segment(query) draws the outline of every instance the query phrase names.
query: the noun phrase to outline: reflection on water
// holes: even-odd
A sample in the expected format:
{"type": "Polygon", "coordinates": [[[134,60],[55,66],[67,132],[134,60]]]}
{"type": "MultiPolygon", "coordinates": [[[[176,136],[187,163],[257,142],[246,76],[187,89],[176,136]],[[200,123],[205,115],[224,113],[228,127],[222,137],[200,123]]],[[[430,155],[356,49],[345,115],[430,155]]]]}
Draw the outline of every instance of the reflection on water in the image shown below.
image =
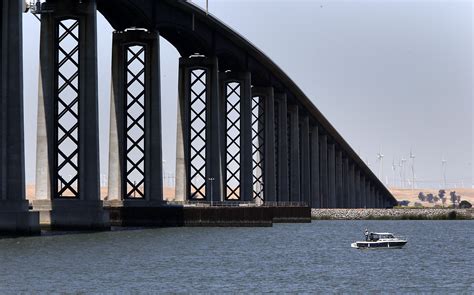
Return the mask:
{"type": "Polygon", "coordinates": [[[311,224],[278,224],[271,228],[177,228],[137,230],[69,235],[55,235],[39,237],[0,240],[0,293],[37,292],[109,292],[113,293],[134,292],[259,292],[371,292],[375,291],[398,292],[474,293],[474,285],[472,259],[474,255],[472,244],[474,233],[474,221],[318,221],[311,224]],[[358,250],[350,248],[351,241],[363,238],[363,231],[366,227],[373,231],[387,231],[406,236],[410,240],[402,250],[358,250]]]}

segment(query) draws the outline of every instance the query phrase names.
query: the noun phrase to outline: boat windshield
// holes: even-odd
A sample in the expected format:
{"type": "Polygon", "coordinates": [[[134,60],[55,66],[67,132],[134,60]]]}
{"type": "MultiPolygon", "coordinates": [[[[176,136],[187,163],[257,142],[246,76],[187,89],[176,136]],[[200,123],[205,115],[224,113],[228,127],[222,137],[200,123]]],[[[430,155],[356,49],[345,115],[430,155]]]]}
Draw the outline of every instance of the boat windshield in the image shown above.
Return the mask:
{"type": "Polygon", "coordinates": [[[379,235],[372,233],[370,233],[369,237],[369,241],[378,241],[379,239],[379,235]]]}

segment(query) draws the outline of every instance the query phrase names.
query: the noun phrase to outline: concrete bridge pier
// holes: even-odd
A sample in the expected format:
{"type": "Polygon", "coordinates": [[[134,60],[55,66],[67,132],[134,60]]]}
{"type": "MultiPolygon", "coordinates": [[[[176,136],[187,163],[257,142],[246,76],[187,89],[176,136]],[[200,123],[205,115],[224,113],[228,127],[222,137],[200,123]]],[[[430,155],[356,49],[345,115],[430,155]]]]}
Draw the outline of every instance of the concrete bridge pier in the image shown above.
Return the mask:
{"type": "Polygon", "coordinates": [[[306,202],[311,208],[311,175],[310,166],[311,162],[310,155],[310,138],[309,121],[309,117],[305,114],[301,117],[300,128],[300,140],[301,144],[300,148],[301,150],[300,155],[301,167],[301,201],[306,202]]]}
{"type": "Polygon", "coordinates": [[[25,197],[24,139],[23,102],[23,73],[22,42],[22,9],[23,1],[17,0],[11,0],[0,3],[0,98],[0,235],[30,235],[39,234],[40,230],[39,223],[39,216],[37,212],[29,212],[29,204],[25,197]]]}
{"type": "Polygon", "coordinates": [[[342,161],[343,161],[342,155],[342,151],[338,150],[336,150],[336,200],[336,208],[344,208],[343,191],[343,165],[342,161]]]}
{"type": "Polygon", "coordinates": [[[354,208],[355,206],[356,199],[355,182],[355,176],[354,169],[353,165],[349,159],[347,159],[347,173],[348,199],[348,208],[354,208]]]}
{"type": "Polygon", "coordinates": [[[254,104],[252,108],[253,113],[258,107],[259,112],[252,114],[256,116],[252,128],[258,136],[257,140],[253,142],[254,162],[254,199],[258,198],[266,202],[274,202],[277,200],[276,183],[276,168],[275,145],[275,114],[274,91],[273,87],[252,87],[252,97],[254,104]],[[258,193],[258,186],[263,186],[263,196],[258,193]],[[261,166],[263,175],[259,175],[257,171],[261,166]],[[258,178],[263,179],[263,183],[259,183],[258,178]]]}
{"type": "Polygon", "coordinates": [[[366,192],[367,184],[365,178],[365,177],[361,172],[360,174],[360,208],[368,208],[366,192]]]}
{"type": "Polygon", "coordinates": [[[287,95],[286,93],[275,93],[275,103],[277,108],[275,109],[276,121],[277,138],[276,142],[277,158],[278,165],[277,166],[277,184],[278,182],[277,199],[280,202],[287,202],[290,200],[289,175],[289,148],[288,125],[288,118],[287,95]]]}
{"type": "Polygon", "coordinates": [[[253,200],[252,177],[252,119],[251,76],[250,72],[231,72],[219,73],[221,111],[219,112],[222,116],[220,120],[223,125],[221,129],[222,167],[224,174],[225,198],[228,201],[244,201],[248,202],[253,200]]]}
{"type": "Polygon", "coordinates": [[[105,230],[110,228],[108,213],[103,210],[103,205],[100,199],[99,158],[97,49],[96,14],[97,13],[95,0],[76,1],[72,0],[57,1],[49,0],[42,7],[49,12],[42,14],[40,42],[40,65],[37,140],[36,198],[33,203],[34,209],[40,211],[40,220],[42,225],[47,225],[54,229],[105,230]]]}
{"type": "Polygon", "coordinates": [[[300,176],[301,171],[300,166],[300,148],[299,115],[299,109],[297,105],[292,105],[288,105],[289,138],[289,154],[290,160],[289,164],[290,186],[290,201],[295,202],[299,202],[301,197],[300,176]]]}
{"type": "Polygon", "coordinates": [[[343,190],[344,208],[351,208],[350,203],[351,194],[350,193],[350,182],[351,180],[350,175],[350,171],[349,162],[348,158],[344,156],[343,161],[343,190]]]}
{"type": "Polygon", "coordinates": [[[331,142],[332,143],[328,143],[328,198],[328,208],[337,208],[336,197],[336,192],[337,194],[336,187],[336,155],[335,144],[331,142]]]}
{"type": "Polygon", "coordinates": [[[329,191],[328,172],[328,148],[327,135],[323,134],[320,137],[320,141],[319,145],[320,149],[319,151],[320,157],[320,164],[319,168],[320,182],[320,192],[321,208],[329,208],[329,194],[328,189],[329,191]]]}
{"type": "Polygon", "coordinates": [[[355,177],[354,182],[355,189],[354,187],[355,193],[355,201],[354,208],[360,208],[364,206],[362,206],[361,195],[361,178],[360,171],[356,168],[354,168],[354,173],[355,177]]]}
{"type": "Polygon", "coordinates": [[[107,204],[111,206],[142,207],[159,206],[163,200],[162,167],[161,98],[160,87],[160,66],[159,33],[140,30],[128,30],[124,32],[114,32],[112,50],[112,82],[111,107],[109,157],[109,174],[107,204]]]}
{"type": "Polygon", "coordinates": [[[366,191],[366,195],[367,201],[366,199],[367,207],[368,208],[372,208],[374,207],[373,203],[372,194],[372,185],[369,178],[368,180],[367,178],[366,183],[366,187],[367,185],[366,191]]]}
{"type": "Polygon", "coordinates": [[[310,140],[310,152],[311,162],[310,166],[311,188],[311,208],[321,208],[320,187],[320,173],[319,169],[320,167],[319,162],[320,164],[319,153],[319,129],[317,125],[313,125],[309,128],[311,129],[310,140]]]}
{"type": "Polygon", "coordinates": [[[218,61],[216,57],[192,56],[188,58],[180,58],[179,65],[179,87],[176,168],[176,200],[184,201],[188,200],[195,201],[210,201],[212,196],[213,201],[224,201],[224,180],[222,152],[221,144],[222,124],[220,110],[218,61]]]}

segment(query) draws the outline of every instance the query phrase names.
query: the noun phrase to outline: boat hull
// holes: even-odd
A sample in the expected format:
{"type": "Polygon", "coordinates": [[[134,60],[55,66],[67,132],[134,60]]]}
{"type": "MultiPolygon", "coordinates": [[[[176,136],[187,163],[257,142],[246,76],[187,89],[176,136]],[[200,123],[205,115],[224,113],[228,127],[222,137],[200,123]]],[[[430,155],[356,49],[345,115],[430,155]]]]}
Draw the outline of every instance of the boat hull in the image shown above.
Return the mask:
{"type": "Polygon", "coordinates": [[[407,242],[408,241],[389,241],[371,242],[359,241],[354,243],[353,244],[352,242],[351,247],[359,249],[399,249],[403,247],[407,242]]]}

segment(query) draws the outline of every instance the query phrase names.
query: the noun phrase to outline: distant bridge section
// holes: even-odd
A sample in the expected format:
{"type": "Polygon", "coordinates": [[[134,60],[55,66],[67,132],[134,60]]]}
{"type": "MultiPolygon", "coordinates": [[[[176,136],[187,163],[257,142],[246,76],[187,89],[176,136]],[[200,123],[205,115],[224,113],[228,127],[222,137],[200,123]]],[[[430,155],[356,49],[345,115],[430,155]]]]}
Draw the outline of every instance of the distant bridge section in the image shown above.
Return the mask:
{"type": "MultiPolygon", "coordinates": [[[[59,228],[84,228],[107,229],[110,221],[100,198],[97,72],[97,11],[101,12],[113,27],[112,76],[108,205],[136,208],[160,206],[163,202],[160,61],[159,36],[166,38],[182,55],[179,62],[176,179],[176,201],[191,202],[252,202],[259,204],[274,202],[301,202],[315,208],[382,208],[395,206],[396,200],[310,100],[282,70],[255,46],[214,17],[187,1],[159,0],[48,0],[35,10],[41,16],[40,61],[40,84],[38,100],[38,136],[35,210],[40,210],[41,222],[59,228]]],[[[1,92],[0,143],[1,165],[0,216],[7,206],[4,200],[25,204],[23,150],[21,49],[21,0],[3,1],[1,27],[1,92]]],[[[19,212],[28,213],[24,207],[19,212]]]]}

